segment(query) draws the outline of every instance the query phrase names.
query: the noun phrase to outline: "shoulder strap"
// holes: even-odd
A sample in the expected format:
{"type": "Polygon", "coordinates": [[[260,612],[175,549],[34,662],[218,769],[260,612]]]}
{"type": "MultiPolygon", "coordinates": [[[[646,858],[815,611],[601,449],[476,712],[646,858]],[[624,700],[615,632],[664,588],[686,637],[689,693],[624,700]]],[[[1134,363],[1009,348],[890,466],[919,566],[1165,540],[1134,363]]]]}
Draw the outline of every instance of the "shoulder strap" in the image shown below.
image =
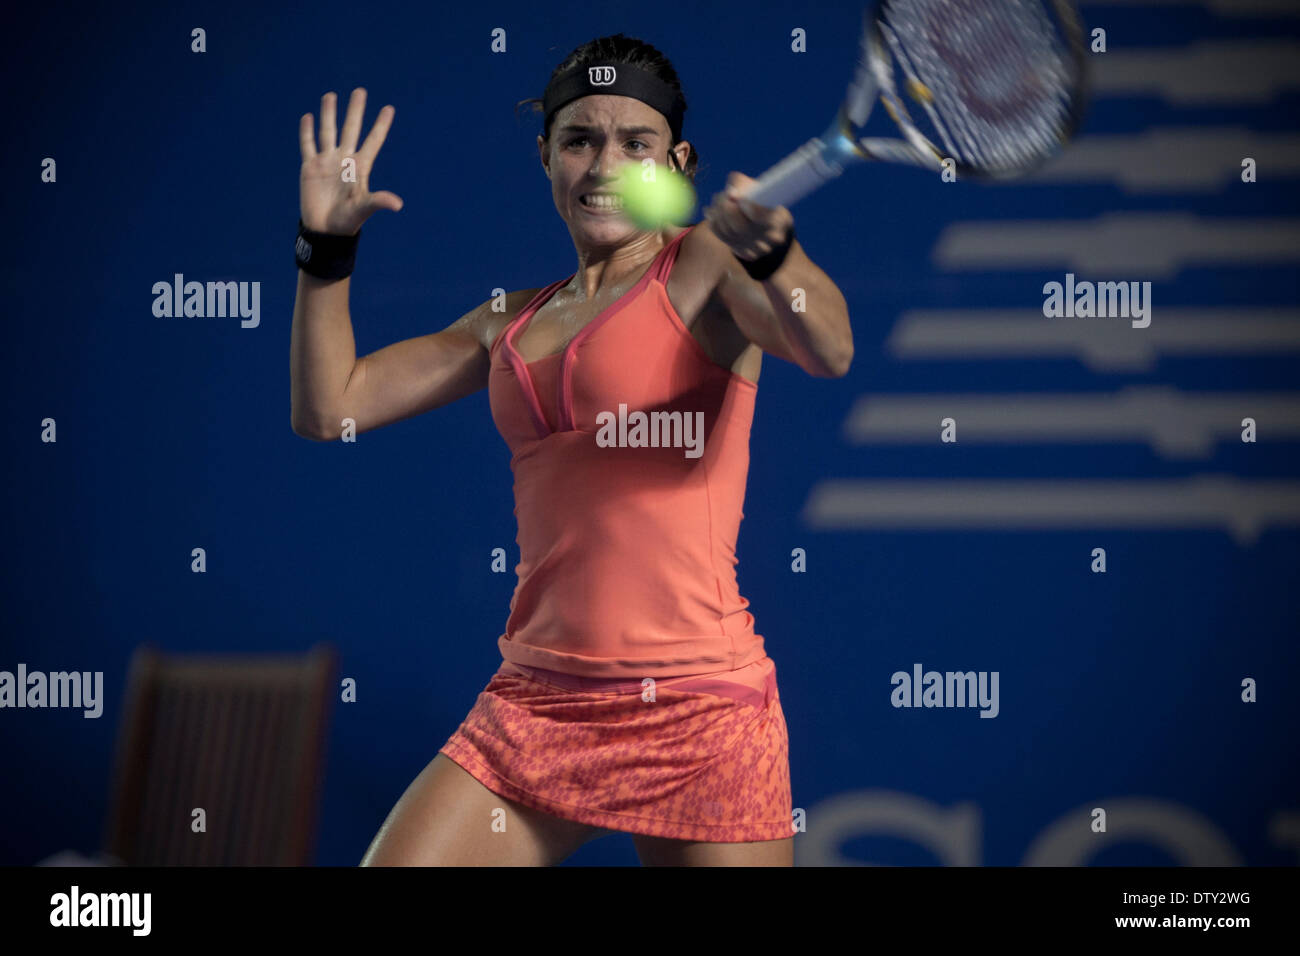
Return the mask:
{"type": "Polygon", "coordinates": [[[658,260],[653,269],[652,277],[662,284],[666,284],[670,273],[680,250],[682,240],[699,224],[695,224],[685,229],[674,238],[661,252],[658,260]]]}

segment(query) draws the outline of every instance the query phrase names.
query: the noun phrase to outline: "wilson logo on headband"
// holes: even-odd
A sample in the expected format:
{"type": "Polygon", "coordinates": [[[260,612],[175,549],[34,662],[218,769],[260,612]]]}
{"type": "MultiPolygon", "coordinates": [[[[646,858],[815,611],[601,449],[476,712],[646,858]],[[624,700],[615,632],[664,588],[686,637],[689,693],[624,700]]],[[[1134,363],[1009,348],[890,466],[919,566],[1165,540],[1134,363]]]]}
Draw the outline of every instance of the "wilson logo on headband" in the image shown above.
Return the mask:
{"type": "Polygon", "coordinates": [[[616,79],[616,71],[614,66],[595,66],[589,68],[588,73],[589,82],[593,85],[610,85],[614,83],[616,79]]]}

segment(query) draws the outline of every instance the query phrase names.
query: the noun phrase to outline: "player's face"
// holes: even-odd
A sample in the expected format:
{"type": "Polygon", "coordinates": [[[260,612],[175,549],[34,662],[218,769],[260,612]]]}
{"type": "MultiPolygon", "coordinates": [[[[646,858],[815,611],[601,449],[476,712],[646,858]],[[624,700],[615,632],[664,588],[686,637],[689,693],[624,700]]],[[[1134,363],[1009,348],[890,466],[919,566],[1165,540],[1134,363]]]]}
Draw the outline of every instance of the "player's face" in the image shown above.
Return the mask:
{"type": "Polygon", "coordinates": [[[553,122],[549,147],[538,137],[539,149],[552,184],[553,201],[575,237],[582,236],[596,245],[616,244],[638,232],[609,199],[601,203],[583,202],[592,193],[610,194],[621,169],[629,163],[639,164],[647,158],[666,166],[671,136],[664,116],[638,99],[612,95],[590,95],[574,101],[558,111],[553,122]]]}

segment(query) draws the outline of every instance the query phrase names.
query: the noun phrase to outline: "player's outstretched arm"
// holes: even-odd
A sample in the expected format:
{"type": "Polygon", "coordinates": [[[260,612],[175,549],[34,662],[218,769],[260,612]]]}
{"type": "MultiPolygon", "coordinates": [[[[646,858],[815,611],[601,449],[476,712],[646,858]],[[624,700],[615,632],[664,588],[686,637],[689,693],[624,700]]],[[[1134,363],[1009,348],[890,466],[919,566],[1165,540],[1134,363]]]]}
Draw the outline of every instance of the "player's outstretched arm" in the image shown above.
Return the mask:
{"type": "MultiPolygon", "coordinates": [[[[357,433],[407,418],[447,403],[487,385],[488,358],[478,326],[487,314],[482,304],[437,333],[397,342],[358,360],[349,309],[350,278],[321,279],[300,270],[291,333],[291,426],[297,435],[319,441],[335,440],[342,434],[344,420],[351,419],[357,433]]],[[[395,113],[392,106],[384,106],[364,142],[359,144],[366,94],[360,87],[352,92],[341,134],[336,130],[336,93],[322,96],[319,135],[315,131],[311,112],[300,118],[300,214],[307,230],[343,236],[355,235],[374,211],[400,211],[404,202],[390,191],[370,192],[368,180],[395,113]]]]}

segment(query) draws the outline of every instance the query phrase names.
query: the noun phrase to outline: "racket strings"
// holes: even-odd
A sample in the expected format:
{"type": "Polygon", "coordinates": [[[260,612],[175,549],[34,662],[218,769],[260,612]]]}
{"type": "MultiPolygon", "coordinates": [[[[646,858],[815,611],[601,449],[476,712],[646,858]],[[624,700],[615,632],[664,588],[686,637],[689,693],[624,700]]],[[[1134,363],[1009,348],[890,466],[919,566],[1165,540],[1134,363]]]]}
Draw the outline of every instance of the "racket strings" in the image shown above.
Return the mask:
{"type": "MultiPolygon", "coordinates": [[[[918,91],[924,91],[918,98],[930,121],[942,141],[948,155],[955,156],[960,152],[941,117],[932,104],[933,98],[929,88],[920,79],[916,69],[898,40],[893,30],[882,24],[882,33],[891,49],[894,60],[905,72],[915,96],[918,91]]],[[[910,121],[910,116],[905,105],[891,88],[887,94],[891,107],[891,113],[896,121],[901,120],[910,121]]],[[[916,138],[905,124],[903,130],[915,144],[916,138]]]]}
{"type": "Polygon", "coordinates": [[[897,65],[908,79],[908,86],[947,153],[962,164],[992,171],[1027,167],[1057,147],[1067,132],[1077,78],[1073,73],[1068,49],[1040,0],[914,0],[886,5],[880,28],[897,65]]]}

